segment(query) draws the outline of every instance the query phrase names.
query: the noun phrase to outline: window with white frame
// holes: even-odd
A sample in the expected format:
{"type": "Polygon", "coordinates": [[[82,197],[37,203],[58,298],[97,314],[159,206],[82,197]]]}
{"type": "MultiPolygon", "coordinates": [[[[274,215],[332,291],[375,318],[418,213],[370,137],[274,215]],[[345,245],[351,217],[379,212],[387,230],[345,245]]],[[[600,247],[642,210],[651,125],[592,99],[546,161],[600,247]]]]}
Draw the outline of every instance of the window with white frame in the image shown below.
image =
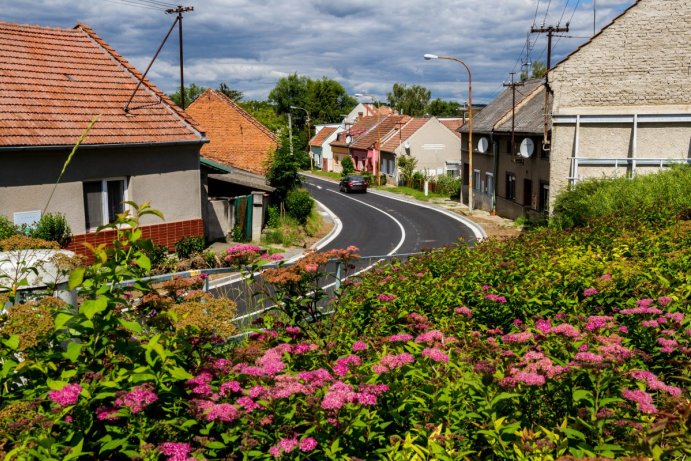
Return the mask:
{"type": "Polygon", "coordinates": [[[87,181],[83,182],[83,189],[86,224],[87,229],[94,229],[98,227],[115,221],[118,214],[123,212],[125,208],[124,202],[127,200],[127,180],[124,178],[111,178],[95,181],[87,181]]]}
{"type": "Polygon", "coordinates": [[[506,199],[513,200],[516,198],[516,176],[512,173],[507,173],[506,178],[506,199]]]}
{"type": "Polygon", "coordinates": [[[482,189],[481,178],[481,174],[480,170],[475,169],[474,171],[473,169],[473,189],[476,191],[481,191],[482,189]]]}
{"type": "Polygon", "coordinates": [[[494,190],[494,183],[493,173],[486,173],[485,185],[485,189],[484,192],[488,194],[492,194],[494,190]]]}

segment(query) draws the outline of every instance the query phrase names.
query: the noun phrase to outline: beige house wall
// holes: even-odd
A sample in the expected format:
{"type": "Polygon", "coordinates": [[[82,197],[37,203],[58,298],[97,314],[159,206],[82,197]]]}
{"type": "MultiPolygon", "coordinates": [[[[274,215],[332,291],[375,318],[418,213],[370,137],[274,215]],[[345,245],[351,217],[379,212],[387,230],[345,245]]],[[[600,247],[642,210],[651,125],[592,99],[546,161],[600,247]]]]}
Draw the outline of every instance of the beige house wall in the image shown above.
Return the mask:
{"type": "Polygon", "coordinates": [[[633,159],[673,159],[680,162],[687,161],[691,156],[691,16],[691,0],[639,0],[636,4],[550,72],[549,79],[554,95],[550,184],[552,200],[571,180],[625,174],[641,174],[660,169],[648,164],[636,165],[633,159]],[[629,166],[587,165],[580,160],[576,169],[575,155],[582,159],[631,159],[629,166]],[[612,123],[603,122],[604,117],[627,115],[633,117],[634,113],[638,120],[612,123]],[[579,126],[568,116],[581,116],[579,126]],[[586,123],[588,116],[593,123],[586,123]]]}
{"type": "MultiPolygon", "coordinates": [[[[47,211],[65,213],[73,234],[78,235],[86,232],[82,181],[127,177],[127,199],[139,204],[148,200],[152,207],[162,212],[166,222],[201,219],[201,200],[198,145],[191,146],[173,146],[165,148],[107,149],[80,149],[74,156],[54,194],[47,211]]],[[[69,152],[56,150],[0,152],[0,164],[4,166],[0,171],[0,215],[7,216],[11,221],[15,212],[43,210],[69,152]]],[[[156,224],[162,222],[156,217],[146,215],[141,224],[156,224]]]]}
{"type": "Polygon", "coordinates": [[[443,175],[446,174],[446,161],[453,161],[460,162],[461,158],[461,139],[435,118],[430,118],[430,120],[414,133],[407,140],[410,144],[410,149],[406,150],[403,144],[399,145],[395,150],[396,156],[409,155],[417,159],[416,171],[425,173],[429,176],[443,175]]]}

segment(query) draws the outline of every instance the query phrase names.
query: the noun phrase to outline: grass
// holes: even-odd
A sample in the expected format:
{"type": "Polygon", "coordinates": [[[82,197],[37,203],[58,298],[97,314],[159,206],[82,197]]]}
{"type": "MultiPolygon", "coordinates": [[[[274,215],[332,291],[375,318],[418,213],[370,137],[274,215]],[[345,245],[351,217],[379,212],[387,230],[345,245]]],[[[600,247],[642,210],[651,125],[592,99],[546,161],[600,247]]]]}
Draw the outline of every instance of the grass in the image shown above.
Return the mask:
{"type": "Polygon", "coordinates": [[[413,188],[405,186],[398,186],[394,187],[386,186],[376,187],[375,185],[374,189],[378,189],[383,190],[394,193],[410,196],[418,200],[424,201],[428,201],[432,199],[439,198],[445,199],[450,197],[447,195],[429,192],[427,196],[423,192],[413,188]]]}

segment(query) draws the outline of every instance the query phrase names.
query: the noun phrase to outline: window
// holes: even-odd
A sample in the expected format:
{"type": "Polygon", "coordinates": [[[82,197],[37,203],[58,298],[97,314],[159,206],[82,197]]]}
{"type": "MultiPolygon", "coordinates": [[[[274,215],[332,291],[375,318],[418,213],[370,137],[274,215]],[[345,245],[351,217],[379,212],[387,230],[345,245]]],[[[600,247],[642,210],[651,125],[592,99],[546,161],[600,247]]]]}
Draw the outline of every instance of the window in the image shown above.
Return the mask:
{"type": "Polygon", "coordinates": [[[485,186],[485,193],[490,194],[494,192],[494,182],[493,174],[491,173],[486,173],[485,186]]]}
{"type": "Polygon", "coordinates": [[[507,173],[506,178],[506,198],[513,201],[516,197],[516,176],[512,173],[507,173]]]}
{"type": "Polygon", "coordinates": [[[124,212],[124,203],[127,199],[126,194],[126,180],[123,178],[115,178],[97,181],[87,181],[83,183],[84,203],[86,218],[86,225],[87,229],[94,229],[102,225],[114,222],[118,213],[124,212]]]}
{"type": "Polygon", "coordinates": [[[481,177],[480,170],[473,170],[473,190],[477,191],[481,191],[482,190],[481,177]]]}
{"type": "Polygon", "coordinates": [[[533,207],[533,203],[532,180],[524,177],[523,192],[523,206],[533,207]]]}
{"type": "Polygon", "coordinates": [[[539,211],[547,211],[549,207],[549,184],[545,182],[541,182],[540,186],[539,205],[539,211]]]}

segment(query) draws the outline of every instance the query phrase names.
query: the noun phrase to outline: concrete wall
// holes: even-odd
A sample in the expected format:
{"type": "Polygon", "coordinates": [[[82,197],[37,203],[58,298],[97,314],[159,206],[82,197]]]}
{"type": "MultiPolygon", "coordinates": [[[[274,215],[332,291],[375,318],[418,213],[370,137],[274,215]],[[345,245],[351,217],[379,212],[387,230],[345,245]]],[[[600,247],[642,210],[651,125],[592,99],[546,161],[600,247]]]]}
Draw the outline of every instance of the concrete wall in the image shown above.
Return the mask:
{"type": "Polygon", "coordinates": [[[435,118],[431,118],[427,123],[409,137],[407,141],[410,143],[410,149],[406,150],[403,144],[394,149],[397,156],[409,155],[417,159],[416,171],[423,172],[430,176],[441,175],[446,174],[446,162],[452,160],[459,161],[461,157],[461,139],[442,124],[435,118]]]}
{"type": "MultiPolygon", "coordinates": [[[[150,201],[152,207],[161,211],[167,222],[201,219],[201,201],[198,145],[170,147],[119,149],[78,149],[55,192],[47,211],[64,213],[75,236],[86,232],[82,181],[121,177],[128,178],[127,199],[138,203],[150,201]]],[[[57,150],[51,151],[32,151],[0,152],[0,213],[12,219],[14,212],[43,210],[69,152],[57,150]]],[[[148,216],[143,219],[142,224],[152,224],[162,222],[156,217],[148,216]]]]}
{"type": "MultiPolygon", "coordinates": [[[[691,157],[691,44],[691,0],[640,0],[593,39],[555,67],[550,73],[549,79],[554,93],[552,143],[552,168],[550,181],[553,197],[568,184],[568,177],[576,173],[578,178],[614,176],[628,171],[608,166],[589,166],[573,171],[571,158],[575,155],[586,158],[668,158],[682,160],[691,157]],[[687,118],[654,123],[651,118],[638,124],[634,130],[634,123],[583,123],[578,128],[578,144],[576,124],[559,121],[561,117],[572,115],[589,116],[621,114],[650,116],[681,115],[687,118]]],[[[659,170],[656,168],[636,168],[636,174],[659,170]]]]}

